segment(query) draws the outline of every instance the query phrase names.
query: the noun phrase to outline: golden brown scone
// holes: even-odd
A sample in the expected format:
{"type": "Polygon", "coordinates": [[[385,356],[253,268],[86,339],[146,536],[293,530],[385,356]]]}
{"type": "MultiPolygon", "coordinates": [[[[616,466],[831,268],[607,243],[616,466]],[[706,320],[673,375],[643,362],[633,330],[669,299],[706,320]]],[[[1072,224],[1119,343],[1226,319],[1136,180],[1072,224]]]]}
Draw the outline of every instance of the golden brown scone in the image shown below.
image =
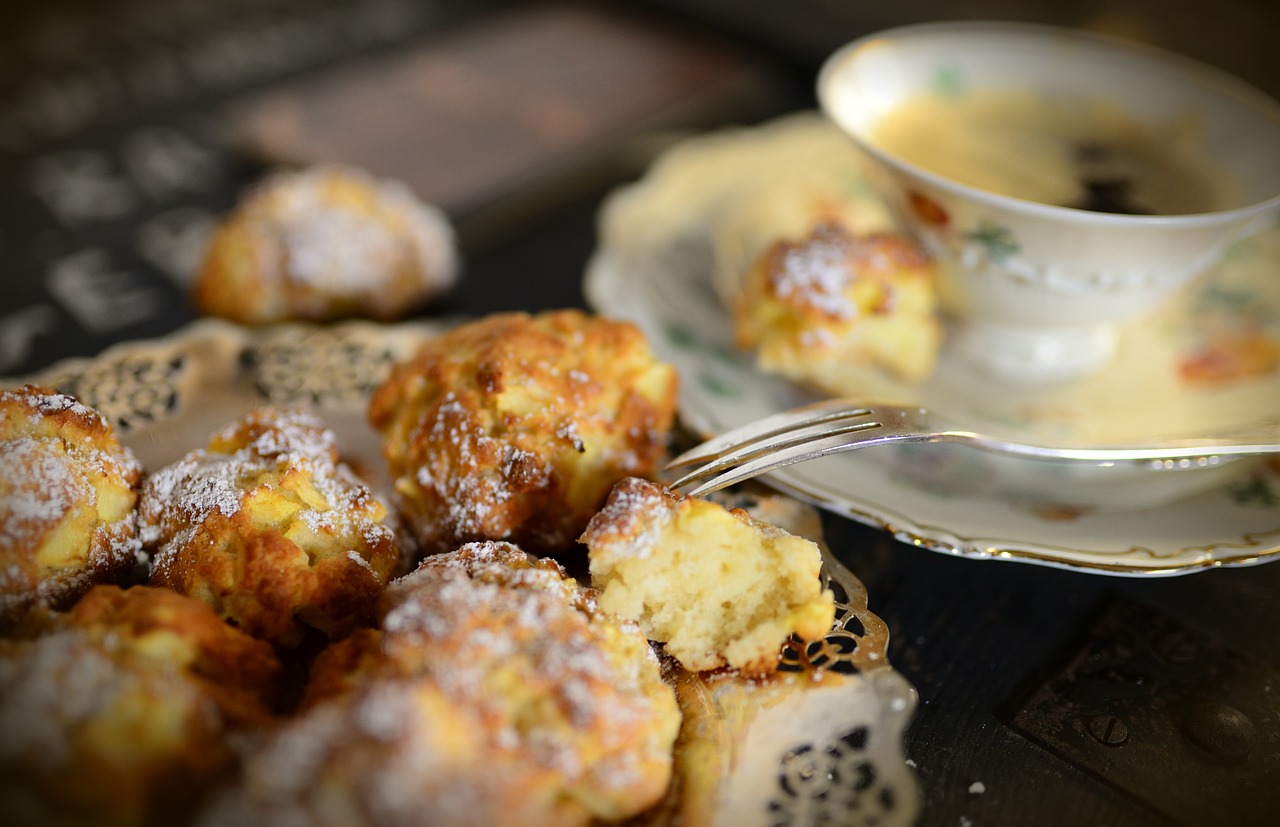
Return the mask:
{"type": "Polygon", "coordinates": [[[183,824],[208,791],[227,780],[236,762],[227,734],[268,723],[281,677],[281,668],[270,646],[224,624],[204,603],[161,588],[96,586],[68,614],[50,615],[41,635],[0,642],[0,809],[9,825],[136,825],[183,824]]]}
{"type": "Polygon", "coordinates": [[[692,672],[725,666],[757,675],[775,670],[780,649],[793,634],[807,641],[820,639],[831,630],[834,617],[834,596],[820,584],[821,552],[815,543],[755,520],[742,511],[697,498],[679,498],[655,483],[633,478],[618,483],[604,509],[592,521],[581,539],[587,546],[592,585],[600,590],[600,607],[638,622],[652,640],[666,644],[666,651],[692,672]]]}
{"type": "Polygon", "coordinates": [[[282,824],[308,820],[324,810],[355,814],[354,824],[472,824],[572,825],[628,818],[660,800],[671,778],[672,746],[681,721],[673,692],[662,680],[658,661],[639,627],[598,610],[594,592],[578,585],[553,561],[533,558],[511,544],[489,542],[430,557],[413,573],[392,583],[382,597],[380,625],[332,645],[317,661],[301,716],[248,761],[244,783],[216,809],[214,823],[282,824]],[[298,770],[280,774],[281,764],[298,770]]]}
{"type": "Polygon", "coordinates": [[[839,392],[830,382],[849,363],[882,368],[913,383],[927,378],[933,369],[942,340],[942,327],[937,317],[933,261],[915,244],[900,234],[887,232],[856,236],[839,223],[822,223],[803,238],[777,241],[753,263],[733,310],[737,345],[755,351],[761,369],[839,392]]]}
{"type": "Polygon", "coordinates": [[[323,321],[346,316],[362,316],[382,320],[401,318],[454,284],[459,268],[452,229],[439,209],[421,202],[401,183],[375,179],[356,169],[328,165],[270,175],[250,191],[212,235],[194,287],[194,299],[202,312],[249,324],[263,324],[289,320],[323,321]]]}
{"type": "Polygon", "coordinates": [[[370,420],[383,435],[383,447],[400,507],[427,553],[447,551],[464,542],[493,539],[511,540],[539,553],[570,548],[618,478],[653,474],[673,421],[677,379],[672,367],[655,359],[642,333],[631,324],[566,310],[536,315],[498,314],[461,326],[425,345],[413,359],[397,366],[371,399],[370,420]]]}
{"type": "Polygon", "coordinates": [[[314,416],[303,411],[262,408],[214,435],[207,450],[198,450],[148,477],[138,507],[144,542],[154,555],[150,583],[203,599],[223,618],[259,638],[287,646],[297,643],[307,625],[335,637],[368,618],[379,594],[399,562],[394,532],[385,524],[387,509],[338,457],[333,434],[314,416]]]}
{"type": "Polygon", "coordinates": [[[24,611],[40,601],[59,609],[71,603],[95,583],[114,581],[134,567],[140,556],[135,509],[141,469],[129,450],[120,445],[110,424],[98,413],[67,395],[30,385],[0,392],[0,626],[14,622],[24,611]]]}
{"type": "Polygon", "coordinates": [[[243,760],[242,781],[221,792],[193,823],[198,827],[295,827],[299,825],[332,825],[336,827],[416,827],[423,824],[456,827],[520,824],[524,827],[555,827],[583,823],[570,802],[548,799],[559,791],[544,782],[546,776],[496,754],[481,740],[482,721],[455,706],[434,684],[390,680],[376,682],[316,707],[292,719],[249,750],[243,760]]]}

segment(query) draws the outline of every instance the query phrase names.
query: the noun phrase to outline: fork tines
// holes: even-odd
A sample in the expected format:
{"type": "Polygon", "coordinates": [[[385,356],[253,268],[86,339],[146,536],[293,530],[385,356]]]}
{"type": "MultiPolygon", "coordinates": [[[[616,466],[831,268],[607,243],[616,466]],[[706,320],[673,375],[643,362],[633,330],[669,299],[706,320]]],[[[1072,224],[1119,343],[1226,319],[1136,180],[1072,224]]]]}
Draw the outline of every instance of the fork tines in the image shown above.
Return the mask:
{"type": "Polygon", "coordinates": [[[675,481],[669,488],[676,490],[697,485],[686,493],[690,495],[709,492],[777,468],[832,452],[849,444],[848,435],[882,427],[870,409],[835,404],[830,401],[806,408],[778,414],[725,433],[678,456],[667,465],[669,469],[701,464],[698,468],[675,481]]]}

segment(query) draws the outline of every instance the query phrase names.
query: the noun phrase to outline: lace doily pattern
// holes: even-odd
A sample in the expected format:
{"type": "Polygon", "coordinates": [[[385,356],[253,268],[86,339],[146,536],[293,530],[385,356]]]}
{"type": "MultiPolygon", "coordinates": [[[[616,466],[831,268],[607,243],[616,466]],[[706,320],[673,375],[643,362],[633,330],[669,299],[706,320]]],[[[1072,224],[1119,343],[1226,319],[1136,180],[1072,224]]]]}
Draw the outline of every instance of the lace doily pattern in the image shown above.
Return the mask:
{"type": "Polygon", "coordinates": [[[794,639],[782,651],[780,669],[789,672],[809,672],[827,670],[842,674],[855,674],[888,667],[886,656],[888,629],[882,620],[867,609],[866,592],[861,583],[824,547],[823,552],[824,562],[822,574],[824,585],[832,590],[835,596],[836,616],[833,628],[823,640],[807,643],[794,639]]]}
{"type": "Polygon", "coordinates": [[[65,373],[52,380],[56,390],[73,396],[104,414],[118,431],[123,433],[161,421],[173,415],[179,405],[181,380],[189,361],[184,354],[161,354],[141,352],[125,354],[84,364],[82,368],[65,373]]]}
{"type": "Polygon", "coordinates": [[[372,338],[360,335],[360,330],[294,329],[254,346],[245,348],[240,359],[252,375],[254,387],[265,400],[277,405],[300,404],[327,408],[337,404],[362,402],[385,377],[398,355],[394,350],[372,338]]]}
{"type": "Polygon", "coordinates": [[[775,797],[769,804],[772,825],[783,827],[799,824],[862,824],[868,827],[895,823],[900,797],[895,787],[884,782],[876,755],[868,749],[870,730],[868,726],[859,726],[820,744],[807,744],[783,757],[779,781],[781,796],[775,797]]]}

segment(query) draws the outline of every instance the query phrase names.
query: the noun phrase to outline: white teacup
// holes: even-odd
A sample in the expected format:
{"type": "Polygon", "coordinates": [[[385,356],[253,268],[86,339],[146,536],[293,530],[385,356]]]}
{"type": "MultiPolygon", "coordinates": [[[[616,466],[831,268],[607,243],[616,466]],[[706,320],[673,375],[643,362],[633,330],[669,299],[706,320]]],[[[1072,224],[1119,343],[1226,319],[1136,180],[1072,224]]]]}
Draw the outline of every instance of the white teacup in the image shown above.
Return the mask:
{"type": "Polygon", "coordinates": [[[941,302],[954,319],[954,345],[989,370],[1018,383],[1062,380],[1090,373],[1106,364],[1115,348],[1117,325],[1156,311],[1171,294],[1218,261],[1233,242],[1269,224],[1280,211],[1280,105],[1256,89],[1217,70],[1156,49],[1081,32],[1022,24],[957,22],[903,27],[857,40],[831,55],[819,76],[818,93],[823,111],[875,159],[883,175],[886,195],[939,261],[941,302]],[[1130,215],[1054,205],[1001,194],[948,178],[899,157],[878,144],[876,129],[882,118],[906,102],[937,91],[942,84],[952,95],[977,90],[1028,91],[1047,100],[1097,100],[1157,130],[1169,124],[1193,124],[1207,165],[1223,178],[1226,195],[1209,210],[1173,215],[1130,215]]]}

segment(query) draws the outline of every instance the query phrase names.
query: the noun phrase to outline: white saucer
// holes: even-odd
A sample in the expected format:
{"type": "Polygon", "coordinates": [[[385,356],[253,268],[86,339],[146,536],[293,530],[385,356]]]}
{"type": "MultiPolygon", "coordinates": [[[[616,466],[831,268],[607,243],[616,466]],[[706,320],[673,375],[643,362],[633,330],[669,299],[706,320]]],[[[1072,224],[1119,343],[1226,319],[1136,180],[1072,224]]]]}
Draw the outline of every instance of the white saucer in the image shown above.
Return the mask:
{"type": "MultiPolygon", "coordinates": [[[[890,454],[845,454],[791,467],[769,477],[772,485],[831,510],[884,528],[907,542],[945,552],[1120,574],[1176,574],[1217,566],[1255,563],[1280,554],[1280,464],[1234,463],[1203,469],[1106,468],[997,458],[959,447],[913,446],[890,454]]],[[[980,429],[1026,439],[1081,445],[1116,444],[1152,436],[1191,436],[1259,425],[1280,415],[1280,366],[1267,350],[1280,344],[1280,233],[1270,231],[1238,244],[1224,263],[1159,314],[1123,330],[1118,359],[1101,373],[1076,384],[1047,388],[1011,388],[981,374],[945,348],[932,379],[915,388],[867,372],[866,396],[920,402],[980,429]],[[1187,379],[1212,367],[1227,371],[1219,381],[1187,379]]],[[[728,131],[682,143],[657,162],[643,180],[612,195],[600,218],[601,245],[588,268],[584,291],[595,310],[637,322],[682,376],[681,413],[689,428],[708,436],[810,400],[803,390],[755,370],[750,356],[734,350],[729,320],[713,279],[711,236],[715,217],[732,197],[826,139],[834,128],[814,115],[801,115],[762,127],[728,131]]]]}

